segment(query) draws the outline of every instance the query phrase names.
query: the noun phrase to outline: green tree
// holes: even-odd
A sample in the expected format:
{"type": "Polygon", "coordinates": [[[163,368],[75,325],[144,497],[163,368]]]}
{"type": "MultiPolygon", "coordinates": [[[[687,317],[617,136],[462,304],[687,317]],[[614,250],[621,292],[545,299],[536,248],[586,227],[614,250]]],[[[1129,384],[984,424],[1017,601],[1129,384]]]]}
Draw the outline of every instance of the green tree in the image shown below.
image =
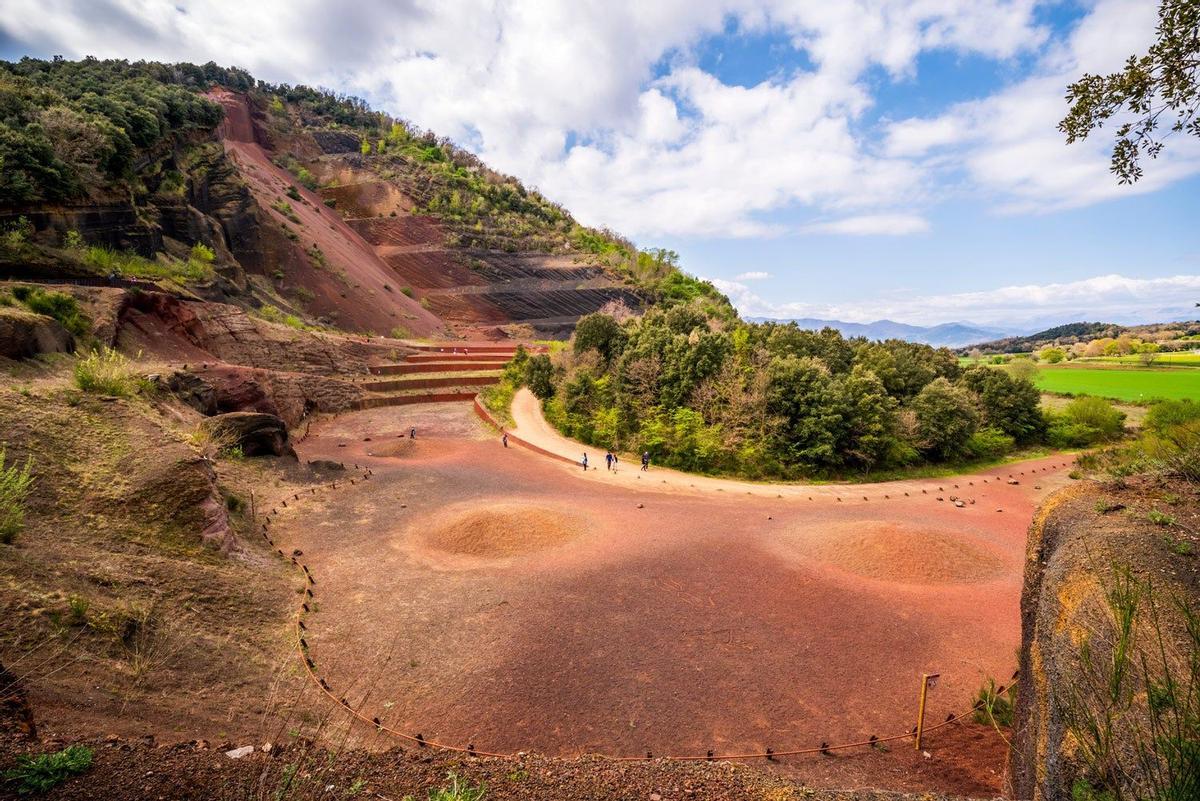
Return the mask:
{"type": "Polygon", "coordinates": [[[578,355],[592,348],[598,351],[606,363],[611,362],[614,357],[619,356],[624,346],[625,336],[619,324],[614,318],[606,314],[597,312],[582,317],[577,323],[573,340],[573,350],[578,355]]]}
{"type": "Polygon", "coordinates": [[[882,382],[873,372],[861,365],[855,365],[849,373],[836,379],[834,388],[841,421],[839,428],[838,451],[848,463],[868,469],[883,461],[892,450],[895,443],[895,418],[896,400],[888,395],[882,382]]]}
{"type": "Polygon", "coordinates": [[[542,400],[546,400],[554,395],[553,372],[553,367],[550,357],[546,354],[539,354],[529,358],[525,364],[522,379],[524,384],[529,388],[532,393],[542,400]]]}
{"type": "Polygon", "coordinates": [[[780,424],[773,429],[771,449],[783,463],[817,466],[835,464],[840,460],[837,448],[837,431],[842,421],[830,373],[824,363],[811,357],[789,356],[769,363],[767,389],[767,414],[779,419],[780,424]]]}
{"type": "Polygon", "coordinates": [[[1163,0],[1159,7],[1156,40],[1145,55],[1130,57],[1121,71],[1105,76],[1086,74],[1068,88],[1067,100],[1071,105],[1067,115],[1058,125],[1070,144],[1084,138],[1118,114],[1130,114],[1135,118],[1117,125],[1110,169],[1122,184],[1134,183],[1142,177],[1141,157],[1156,158],[1163,148],[1165,138],[1160,132],[1160,123],[1171,133],[1181,132],[1200,137],[1200,86],[1198,82],[1200,67],[1200,3],[1195,0],[1163,0]]]}
{"type": "Polygon", "coordinates": [[[979,416],[974,395],[966,389],[952,384],[945,378],[938,378],[923,389],[912,402],[911,408],[916,417],[919,443],[922,450],[941,459],[952,459],[963,455],[970,438],[978,428],[979,416]]]}
{"type": "Polygon", "coordinates": [[[1036,387],[1027,380],[1014,377],[1004,371],[977,365],[964,372],[961,382],[978,397],[983,411],[983,423],[995,428],[1019,442],[1030,442],[1038,440],[1045,432],[1045,421],[1040,408],[1040,394],[1036,387]]]}

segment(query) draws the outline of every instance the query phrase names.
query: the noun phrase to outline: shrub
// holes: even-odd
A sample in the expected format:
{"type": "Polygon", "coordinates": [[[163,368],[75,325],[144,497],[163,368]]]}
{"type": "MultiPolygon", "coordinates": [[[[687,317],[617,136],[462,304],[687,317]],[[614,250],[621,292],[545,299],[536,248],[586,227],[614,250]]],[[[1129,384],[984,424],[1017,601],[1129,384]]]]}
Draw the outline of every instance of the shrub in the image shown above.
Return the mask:
{"type": "Polygon", "coordinates": [[[31,468],[31,460],[27,459],[23,466],[15,464],[5,467],[5,448],[0,445],[0,543],[11,544],[24,526],[24,503],[32,483],[31,468]]]}
{"type": "Polygon", "coordinates": [[[34,232],[34,227],[25,216],[20,216],[6,228],[0,231],[0,251],[4,251],[12,255],[19,255],[24,249],[34,232]]]}
{"type": "Polygon", "coordinates": [[[71,229],[66,234],[64,240],[63,247],[69,250],[77,251],[81,251],[85,248],[86,244],[82,236],[79,231],[75,229],[71,229]]]}
{"type": "Polygon", "coordinates": [[[1091,426],[1080,423],[1073,423],[1059,416],[1053,416],[1047,431],[1046,437],[1047,443],[1056,448],[1082,448],[1091,446],[1101,439],[1101,431],[1091,426]]]}
{"type": "Polygon", "coordinates": [[[967,440],[966,449],[973,457],[983,459],[993,459],[998,458],[1008,453],[1013,449],[1015,442],[1014,438],[997,429],[988,427],[977,431],[967,440]]]}
{"type": "Polygon", "coordinates": [[[1011,727],[1014,719],[1015,698],[1016,686],[1007,687],[997,686],[994,679],[989,678],[986,685],[982,686],[978,692],[975,706],[974,719],[979,723],[1005,727],[1011,727]]]}
{"type": "Polygon", "coordinates": [[[401,288],[400,292],[411,299],[414,295],[414,289],[410,286],[406,286],[401,288]]]}
{"type": "Polygon", "coordinates": [[[327,207],[332,209],[336,209],[337,203],[337,198],[326,198],[321,202],[327,207]]]}
{"type": "Polygon", "coordinates": [[[1200,420],[1200,404],[1188,399],[1180,400],[1160,401],[1152,406],[1146,416],[1144,423],[1146,428],[1157,433],[1162,433],[1171,427],[1200,420]]]}
{"type": "Polygon", "coordinates": [[[84,316],[75,298],[69,294],[59,291],[46,291],[36,287],[18,286],[13,289],[13,296],[31,311],[53,318],[74,335],[79,336],[85,335],[89,329],[88,319],[84,316]]]}
{"type": "Polygon", "coordinates": [[[137,392],[139,381],[130,364],[130,360],[118,351],[105,346],[78,360],[75,367],[75,384],[85,392],[120,397],[129,397],[137,392]]]}
{"type": "Polygon", "coordinates": [[[1063,416],[1072,423],[1087,425],[1099,431],[1102,438],[1109,439],[1115,438],[1123,433],[1125,414],[1117,409],[1108,401],[1098,397],[1084,396],[1071,401],[1063,410],[1063,416]]]}
{"type": "Polygon", "coordinates": [[[36,756],[22,755],[18,757],[16,766],[4,773],[5,781],[16,785],[17,793],[22,795],[46,792],[71,776],[84,772],[91,766],[93,759],[93,750],[84,746],[71,746],[57,752],[42,754],[36,756]]]}
{"type": "Polygon", "coordinates": [[[293,200],[299,201],[303,200],[301,195],[295,186],[289,186],[286,192],[287,196],[293,200]]]}

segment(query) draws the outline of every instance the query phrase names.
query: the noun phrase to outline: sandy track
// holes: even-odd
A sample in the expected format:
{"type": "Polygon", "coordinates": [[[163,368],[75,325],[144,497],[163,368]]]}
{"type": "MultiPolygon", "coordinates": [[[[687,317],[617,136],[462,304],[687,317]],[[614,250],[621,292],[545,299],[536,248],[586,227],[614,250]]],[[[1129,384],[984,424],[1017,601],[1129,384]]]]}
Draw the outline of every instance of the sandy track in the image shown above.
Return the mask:
{"type": "MultiPolygon", "coordinates": [[[[1062,458],[1020,465],[1035,478],[1013,486],[994,473],[930,482],[819,488],[754,485],[654,470],[640,478],[572,468],[521,448],[503,448],[463,404],[363,412],[316,424],[301,450],[303,458],[329,458],[371,466],[376,475],[370,484],[281,515],[278,531],[287,547],[301,547],[318,577],[318,612],[310,618],[309,644],[325,675],[352,703],[404,730],[493,751],[528,749],[561,756],[593,751],[630,754],[779,749],[893,733],[911,727],[917,681],[924,670],[944,675],[931,700],[930,721],[964,708],[985,676],[1009,677],[1019,639],[1018,608],[1026,528],[1038,499],[1061,481],[1062,458]],[[957,482],[977,501],[960,510],[944,500],[957,482]],[[523,548],[514,543],[521,525],[545,527],[523,548]],[[516,525],[496,525],[492,543],[487,516],[513,513],[516,525]],[[418,440],[396,447],[409,424],[418,426],[418,440]]],[[[883,781],[896,764],[848,757],[805,762],[802,770],[815,781],[883,781]]],[[[521,418],[522,437],[535,431],[521,418]]]]}

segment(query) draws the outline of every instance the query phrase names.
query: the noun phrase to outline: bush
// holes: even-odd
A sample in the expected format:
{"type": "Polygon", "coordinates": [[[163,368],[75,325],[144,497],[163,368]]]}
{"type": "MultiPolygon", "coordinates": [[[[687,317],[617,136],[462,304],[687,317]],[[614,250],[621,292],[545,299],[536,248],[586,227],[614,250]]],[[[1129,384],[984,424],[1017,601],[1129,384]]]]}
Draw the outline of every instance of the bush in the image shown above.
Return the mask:
{"type": "Polygon", "coordinates": [[[4,773],[5,781],[16,785],[17,793],[22,795],[46,792],[71,776],[84,772],[91,766],[93,759],[93,750],[84,746],[71,746],[57,752],[34,756],[22,755],[18,757],[16,766],[4,773]]]}
{"type": "Polygon", "coordinates": [[[995,459],[1003,456],[1011,451],[1015,444],[1015,439],[997,428],[988,428],[980,429],[967,440],[966,449],[973,457],[983,459],[995,459]]]}
{"type": "Polygon", "coordinates": [[[75,298],[67,293],[56,291],[46,291],[39,288],[27,286],[18,286],[13,289],[13,296],[31,311],[53,318],[75,336],[84,336],[89,330],[89,322],[82,312],[75,298]]]}
{"type": "Polygon", "coordinates": [[[132,368],[129,359],[118,351],[107,347],[102,347],[77,361],[75,368],[75,384],[85,392],[120,397],[128,397],[136,394],[139,386],[139,380],[132,368]]]}
{"type": "Polygon", "coordinates": [[[24,526],[24,503],[32,483],[31,468],[31,460],[27,459],[23,466],[15,464],[5,467],[5,449],[0,446],[0,543],[11,544],[24,526]]]}
{"type": "Polygon", "coordinates": [[[1094,427],[1083,423],[1074,423],[1060,416],[1053,416],[1047,430],[1046,439],[1048,444],[1056,448],[1085,448],[1099,442],[1102,437],[1102,433],[1094,427]]]}
{"type": "Polygon", "coordinates": [[[982,686],[977,694],[974,716],[975,721],[982,724],[1006,727],[1011,727],[1014,719],[1015,698],[1016,686],[1007,687],[997,686],[994,679],[989,678],[986,685],[982,686]]]}
{"type": "Polygon", "coordinates": [[[1125,414],[1117,409],[1108,401],[1098,397],[1084,396],[1071,401],[1063,410],[1063,416],[1071,423],[1086,425],[1098,430],[1102,438],[1111,439],[1118,437],[1124,432],[1125,414]]]}
{"type": "Polygon", "coordinates": [[[1171,427],[1200,420],[1200,404],[1189,399],[1158,402],[1152,406],[1146,416],[1144,424],[1147,429],[1161,434],[1171,427]]]}

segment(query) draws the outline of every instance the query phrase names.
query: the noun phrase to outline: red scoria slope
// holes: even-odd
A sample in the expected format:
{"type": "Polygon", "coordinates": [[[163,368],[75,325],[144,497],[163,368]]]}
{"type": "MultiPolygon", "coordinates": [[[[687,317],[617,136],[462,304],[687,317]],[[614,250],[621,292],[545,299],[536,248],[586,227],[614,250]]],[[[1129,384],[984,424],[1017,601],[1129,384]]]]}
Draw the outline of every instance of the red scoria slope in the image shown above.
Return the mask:
{"type": "Polygon", "coordinates": [[[293,176],[275,164],[257,139],[254,122],[244,96],[219,88],[209,95],[223,106],[226,115],[219,132],[227,153],[237,164],[245,183],[265,213],[278,223],[281,232],[289,228],[298,239],[281,248],[279,269],[285,269],[289,281],[315,295],[307,307],[313,314],[333,317],[339,327],[387,334],[399,328],[408,335],[424,336],[444,330],[442,320],[402,293],[393,271],[370,246],[314,193],[297,184],[293,176]],[[287,194],[289,187],[295,187],[303,200],[290,199],[287,194]],[[288,206],[296,219],[289,219],[288,206]]]}

